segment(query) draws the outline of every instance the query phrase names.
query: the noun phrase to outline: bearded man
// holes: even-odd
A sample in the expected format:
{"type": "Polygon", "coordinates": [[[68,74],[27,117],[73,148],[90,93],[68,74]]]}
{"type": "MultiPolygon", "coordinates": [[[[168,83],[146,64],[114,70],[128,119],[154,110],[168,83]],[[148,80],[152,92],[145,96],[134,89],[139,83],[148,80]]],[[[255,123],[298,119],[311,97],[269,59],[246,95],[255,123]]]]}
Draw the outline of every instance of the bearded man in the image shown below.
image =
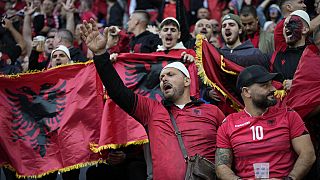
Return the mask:
{"type": "Polygon", "coordinates": [[[219,179],[284,179],[288,180],[302,179],[308,172],[312,166],[316,158],[310,136],[301,118],[298,113],[288,108],[276,107],[277,101],[273,94],[276,89],[272,86],[272,80],[280,78],[280,74],[276,73],[270,73],[261,66],[255,65],[245,68],[239,75],[237,81],[237,88],[244,102],[245,107],[243,111],[227,116],[218,131],[216,157],[216,172],[219,179]],[[234,171],[230,168],[234,166],[234,171]]]}

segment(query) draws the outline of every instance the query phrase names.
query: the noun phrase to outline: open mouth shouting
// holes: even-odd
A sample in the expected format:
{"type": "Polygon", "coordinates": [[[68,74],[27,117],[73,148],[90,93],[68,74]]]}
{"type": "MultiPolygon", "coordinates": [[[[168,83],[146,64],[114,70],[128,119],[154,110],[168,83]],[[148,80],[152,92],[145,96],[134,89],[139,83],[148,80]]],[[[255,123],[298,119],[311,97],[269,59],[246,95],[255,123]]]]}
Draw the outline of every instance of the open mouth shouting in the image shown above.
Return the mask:
{"type": "Polygon", "coordinates": [[[166,84],[163,84],[163,89],[164,93],[166,93],[172,89],[172,85],[168,83],[164,83],[166,84]]]}

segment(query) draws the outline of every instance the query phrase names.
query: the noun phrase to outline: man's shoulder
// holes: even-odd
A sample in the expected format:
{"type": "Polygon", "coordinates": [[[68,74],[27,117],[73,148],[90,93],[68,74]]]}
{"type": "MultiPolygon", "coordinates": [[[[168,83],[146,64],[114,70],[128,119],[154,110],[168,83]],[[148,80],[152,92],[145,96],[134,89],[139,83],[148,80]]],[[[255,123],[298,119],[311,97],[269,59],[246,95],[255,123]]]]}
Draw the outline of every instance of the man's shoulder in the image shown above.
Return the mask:
{"type": "Polygon", "coordinates": [[[249,117],[245,112],[243,109],[242,111],[230,114],[225,118],[224,122],[229,123],[234,123],[234,121],[239,120],[244,118],[249,117]]]}

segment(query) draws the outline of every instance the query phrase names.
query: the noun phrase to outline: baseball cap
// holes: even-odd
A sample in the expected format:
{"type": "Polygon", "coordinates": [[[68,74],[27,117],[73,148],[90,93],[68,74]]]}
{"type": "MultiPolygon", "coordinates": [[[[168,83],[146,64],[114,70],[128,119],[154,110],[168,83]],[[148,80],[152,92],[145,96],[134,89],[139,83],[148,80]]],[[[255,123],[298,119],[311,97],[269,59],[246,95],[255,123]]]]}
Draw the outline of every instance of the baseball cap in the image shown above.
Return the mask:
{"type": "Polygon", "coordinates": [[[187,69],[183,63],[179,62],[175,62],[171,63],[167,65],[162,69],[160,75],[164,69],[169,68],[174,68],[180,70],[186,77],[190,78],[190,75],[187,69]]]}
{"type": "Polygon", "coordinates": [[[297,10],[293,12],[289,15],[291,16],[294,15],[298,16],[304,20],[309,26],[310,28],[310,17],[309,16],[305,11],[301,10],[297,10]]]}
{"type": "Polygon", "coordinates": [[[242,71],[240,73],[237,79],[236,87],[241,93],[242,88],[245,87],[249,86],[255,83],[263,83],[272,80],[280,80],[282,76],[278,73],[270,73],[263,67],[259,65],[253,65],[246,68],[242,71]]]}
{"type": "Polygon", "coordinates": [[[59,45],[58,48],[54,49],[51,53],[51,58],[52,60],[52,56],[54,52],[59,51],[63,51],[68,57],[70,61],[71,59],[71,58],[69,50],[66,46],[63,45],[59,45]]]}
{"type": "Polygon", "coordinates": [[[225,15],[222,19],[221,23],[222,23],[226,20],[232,19],[232,20],[236,21],[236,23],[240,26],[238,27],[242,27],[242,23],[239,16],[234,14],[228,13],[230,14],[225,15]]]}
{"type": "Polygon", "coordinates": [[[160,26],[160,29],[163,27],[166,22],[170,21],[174,23],[175,25],[176,23],[176,25],[180,31],[180,25],[178,21],[176,21],[178,20],[173,17],[168,17],[164,19],[163,18],[162,23],[161,21],[159,28],[160,26]]]}

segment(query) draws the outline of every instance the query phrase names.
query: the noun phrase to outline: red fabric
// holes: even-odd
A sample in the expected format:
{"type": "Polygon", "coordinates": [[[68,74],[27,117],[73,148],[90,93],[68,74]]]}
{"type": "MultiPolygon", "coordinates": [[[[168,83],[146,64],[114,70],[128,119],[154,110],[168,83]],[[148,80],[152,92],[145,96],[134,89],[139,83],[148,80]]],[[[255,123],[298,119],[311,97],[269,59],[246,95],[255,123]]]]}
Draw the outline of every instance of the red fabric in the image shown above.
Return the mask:
{"type": "Polygon", "coordinates": [[[169,3],[165,5],[163,12],[163,19],[164,19],[168,17],[172,17],[176,18],[176,4],[173,4],[169,3]]]}
{"type": "Polygon", "coordinates": [[[257,31],[254,35],[253,37],[247,36],[248,40],[249,38],[255,48],[259,48],[259,31],[257,31]]]}
{"type": "MultiPolygon", "coordinates": [[[[142,96],[138,96],[137,104],[134,115],[137,119],[148,127],[153,167],[153,178],[156,180],[180,180],[184,179],[186,168],[186,164],[178,144],[177,138],[174,133],[174,129],[170,120],[170,118],[166,108],[161,103],[142,96]]],[[[197,153],[200,154],[213,162],[215,155],[217,130],[224,117],[223,113],[215,106],[204,103],[198,106],[193,104],[188,104],[182,109],[180,109],[176,106],[171,106],[171,111],[181,132],[188,155],[193,156],[197,153]]]]}
{"type": "Polygon", "coordinates": [[[302,55],[293,80],[292,86],[289,93],[287,97],[287,105],[291,107],[297,111],[300,115],[303,119],[309,113],[316,107],[320,105],[320,79],[319,81],[320,73],[320,54],[318,49],[314,46],[307,46],[302,55]]]}
{"type": "Polygon", "coordinates": [[[220,2],[217,0],[208,0],[208,8],[210,12],[211,18],[211,19],[215,19],[219,22],[220,22],[222,15],[223,10],[225,10],[227,5],[227,2],[223,1],[225,2],[220,2]]]}
{"type": "Polygon", "coordinates": [[[9,164],[16,170],[19,175],[28,176],[40,175],[49,171],[53,171],[77,164],[95,161],[99,159],[98,155],[91,152],[89,148],[89,143],[93,141],[97,141],[99,137],[100,123],[103,107],[103,97],[102,84],[97,74],[93,63],[85,65],[71,65],[53,69],[38,73],[24,75],[14,78],[0,77],[0,106],[1,110],[0,121],[0,149],[1,153],[0,160],[0,165],[9,164]]]}
{"type": "Polygon", "coordinates": [[[114,46],[108,49],[108,51],[110,54],[115,53],[126,53],[130,51],[129,42],[130,44],[130,39],[132,38],[133,34],[131,35],[128,34],[123,30],[122,29],[119,33],[119,39],[118,43],[114,46]]]}
{"type": "Polygon", "coordinates": [[[95,14],[91,11],[86,11],[82,13],[81,14],[81,21],[85,21],[83,20],[89,21],[92,17],[92,19],[97,20],[97,18],[95,14]]]}
{"type": "MultiPolygon", "coordinates": [[[[137,53],[132,54],[130,53],[124,53],[117,56],[117,61],[114,66],[127,87],[139,94],[160,101],[162,92],[161,94],[159,87],[159,74],[161,70],[165,65],[174,60],[180,60],[180,56],[170,55],[161,55],[154,53],[149,54],[137,53]]],[[[148,138],[144,129],[143,126],[127,114],[110,99],[108,99],[105,106],[101,128],[100,140],[99,141],[99,146],[114,144],[118,144],[122,145],[127,143],[141,140],[145,140],[148,138]]],[[[191,77],[191,96],[199,97],[197,70],[194,63],[187,66],[191,77]]]]}
{"type": "MultiPolygon", "coordinates": [[[[232,75],[227,73],[221,69],[221,56],[214,46],[210,44],[206,41],[203,41],[202,48],[202,56],[203,66],[206,74],[208,78],[225,92],[232,100],[236,102],[236,104],[242,108],[244,107],[241,102],[240,97],[236,95],[236,89],[235,87],[236,83],[237,75],[232,75]]],[[[226,99],[216,90],[220,96],[222,101],[217,105],[225,114],[229,114],[235,112],[235,109],[231,108],[232,104],[230,100],[226,99]]],[[[244,69],[244,68],[238,65],[227,59],[224,59],[225,65],[224,69],[238,73],[244,69]]]]}
{"type": "Polygon", "coordinates": [[[296,155],[291,145],[291,140],[302,135],[307,130],[300,116],[294,111],[283,108],[270,107],[268,111],[261,116],[257,117],[252,117],[244,111],[232,114],[227,117],[225,122],[220,127],[218,131],[217,142],[217,148],[231,148],[233,151],[235,166],[235,171],[236,175],[241,177],[241,179],[254,179],[255,175],[253,167],[253,163],[269,163],[269,178],[282,178],[288,175],[293,168],[296,159],[296,155]]]}
{"type": "Polygon", "coordinates": [[[105,0],[95,0],[93,4],[92,9],[93,13],[97,15],[99,14],[103,14],[102,15],[104,18],[107,14],[107,4],[105,0]]]}
{"type": "Polygon", "coordinates": [[[283,19],[279,22],[278,23],[275,28],[274,31],[274,37],[275,47],[275,51],[284,51],[287,47],[287,45],[285,39],[283,35],[283,31],[285,18],[283,19]]]}

